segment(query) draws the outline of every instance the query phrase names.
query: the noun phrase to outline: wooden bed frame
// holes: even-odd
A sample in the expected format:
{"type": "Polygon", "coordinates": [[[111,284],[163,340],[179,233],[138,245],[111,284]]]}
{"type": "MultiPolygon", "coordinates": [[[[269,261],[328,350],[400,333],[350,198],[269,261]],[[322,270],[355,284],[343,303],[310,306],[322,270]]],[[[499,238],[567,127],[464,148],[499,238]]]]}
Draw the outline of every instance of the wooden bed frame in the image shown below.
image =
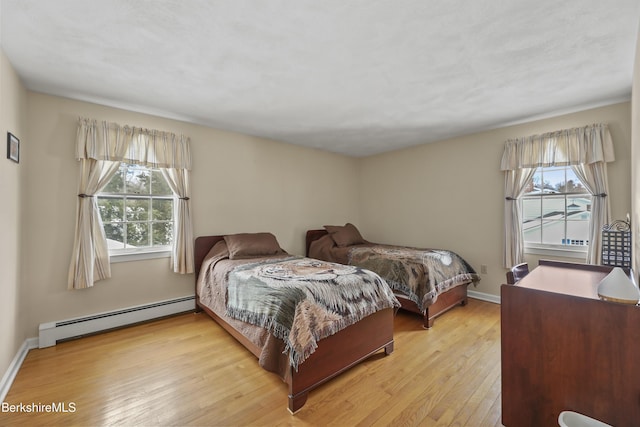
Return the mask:
{"type": "MultiPolygon", "coordinates": [[[[468,300],[467,289],[471,282],[465,284],[459,285],[439,295],[435,303],[429,306],[423,315],[420,309],[416,303],[405,296],[394,292],[403,309],[423,316],[423,327],[429,330],[433,325],[436,317],[453,308],[458,305],[465,306],[468,300]]],[[[326,229],[315,229],[313,230],[308,230],[306,234],[306,254],[308,257],[311,243],[327,234],[326,229]]]]}
{"type": "MultiPolygon", "coordinates": [[[[383,349],[386,355],[392,354],[394,348],[393,331],[394,309],[390,308],[379,311],[344,329],[320,341],[315,352],[299,366],[297,371],[291,367],[283,380],[288,384],[288,409],[292,414],[299,410],[306,402],[309,391],[315,388],[365,359],[383,349]]],[[[194,252],[196,285],[196,312],[204,311],[258,358],[260,354],[260,348],[250,341],[231,325],[200,302],[197,292],[197,282],[201,265],[206,256],[215,243],[223,239],[223,236],[202,236],[195,240],[194,252]]]]}

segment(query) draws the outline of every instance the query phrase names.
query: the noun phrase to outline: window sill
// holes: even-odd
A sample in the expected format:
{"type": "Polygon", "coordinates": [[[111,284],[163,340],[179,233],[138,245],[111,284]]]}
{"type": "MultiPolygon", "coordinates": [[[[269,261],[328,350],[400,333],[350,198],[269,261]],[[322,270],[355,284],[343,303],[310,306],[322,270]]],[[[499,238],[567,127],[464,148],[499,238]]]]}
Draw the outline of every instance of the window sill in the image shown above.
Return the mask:
{"type": "Polygon", "coordinates": [[[138,252],[136,253],[124,253],[110,254],[110,262],[115,263],[135,261],[154,259],[163,258],[170,258],[171,254],[171,251],[166,250],[164,251],[138,252]]]}
{"type": "Polygon", "coordinates": [[[542,247],[525,247],[524,251],[526,255],[527,254],[567,258],[581,259],[582,261],[586,261],[587,253],[587,248],[573,248],[573,249],[542,247]]]}

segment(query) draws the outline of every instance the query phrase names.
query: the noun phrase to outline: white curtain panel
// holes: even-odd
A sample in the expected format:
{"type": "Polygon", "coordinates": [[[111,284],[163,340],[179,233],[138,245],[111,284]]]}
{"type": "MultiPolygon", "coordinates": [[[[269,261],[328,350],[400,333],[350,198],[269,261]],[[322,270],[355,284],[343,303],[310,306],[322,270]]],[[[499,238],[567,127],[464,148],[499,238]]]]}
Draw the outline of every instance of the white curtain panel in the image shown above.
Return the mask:
{"type": "Polygon", "coordinates": [[[68,281],[68,289],[83,289],[93,286],[95,281],[111,277],[110,262],[107,243],[95,195],[108,183],[118,170],[120,162],[106,161],[91,159],[80,159],[80,173],[78,191],[77,213],[74,243],[68,281]]]}
{"type": "Polygon", "coordinates": [[[523,194],[527,184],[532,178],[536,170],[535,168],[521,168],[505,172],[505,196],[504,215],[505,219],[504,223],[505,243],[503,257],[503,263],[504,267],[509,268],[524,261],[524,241],[522,231],[521,209],[519,200],[523,194]]]}
{"type": "Polygon", "coordinates": [[[595,162],[597,163],[573,165],[572,168],[592,196],[591,218],[589,226],[589,237],[590,241],[587,258],[587,262],[591,264],[600,264],[602,259],[602,226],[609,224],[611,219],[607,173],[607,168],[606,163],[602,162],[595,162]]]}
{"type": "Polygon", "coordinates": [[[124,126],[103,121],[99,124],[95,119],[79,118],[76,145],[76,157],[80,162],[79,195],[74,246],[69,276],[69,289],[80,289],[93,286],[95,281],[110,277],[110,268],[107,244],[103,227],[94,195],[106,185],[118,169],[120,162],[138,164],[161,169],[178,200],[175,217],[176,223],[172,253],[173,271],[184,274],[193,272],[192,228],[189,198],[189,177],[191,166],[190,141],[187,137],[167,132],[124,126]]]}
{"type": "Polygon", "coordinates": [[[601,256],[601,227],[609,221],[610,209],[606,171],[606,162],[615,161],[612,139],[607,124],[596,124],[588,126],[563,130],[506,141],[500,168],[505,172],[505,229],[503,262],[506,269],[524,261],[523,241],[519,208],[523,189],[517,186],[526,184],[525,177],[530,174],[529,180],[537,167],[571,166],[593,196],[593,201],[590,225],[590,244],[588,262],[598,263],[601,256]]]}
{"type": "Polygon", "coordinates": [[[177,196],[174,205],[174,214],[176,226],[173,235],[174,239],[172,249],[171,263],[173,267],[173,271],[182,274],[194,273],[193,239],[192,224],[190,210],[190,198],[189,171],[185,169],[179,169],[167,168],[161,170],[172,190],[177,196]]]}

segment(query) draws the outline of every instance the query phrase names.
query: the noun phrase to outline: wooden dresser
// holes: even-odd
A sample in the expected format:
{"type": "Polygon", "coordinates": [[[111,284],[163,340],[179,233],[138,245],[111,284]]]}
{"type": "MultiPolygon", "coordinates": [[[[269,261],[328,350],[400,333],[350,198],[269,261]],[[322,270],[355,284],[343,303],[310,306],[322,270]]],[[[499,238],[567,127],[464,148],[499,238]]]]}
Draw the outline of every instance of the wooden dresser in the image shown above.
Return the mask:
{"type": "Polygon", "coordinates": [[[502,285],[501,290],[502,423],[507,427],[544,426],[557,426],[559,413],[564,410],[575,411],[617,427],[640,426],[640,307],[602,301],[597,296],[597,284],[607,275],[611,267],[541,261],[541,263],[516,285],[502,285]]]}

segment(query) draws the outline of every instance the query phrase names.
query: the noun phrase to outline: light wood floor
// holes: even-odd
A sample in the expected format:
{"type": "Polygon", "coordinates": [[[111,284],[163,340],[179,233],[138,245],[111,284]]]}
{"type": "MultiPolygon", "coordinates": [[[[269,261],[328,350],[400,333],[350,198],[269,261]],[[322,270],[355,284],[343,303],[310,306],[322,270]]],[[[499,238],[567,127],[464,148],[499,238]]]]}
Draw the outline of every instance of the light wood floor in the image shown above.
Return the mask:
{"type": "Polygon", "coordinates": [[[499,305],[471,299],[466,307],[457,307],[436,320],[433,330],[423,330],[420,317],[402,312],[395,319],[395,351],[387,357],[381,352],[311,392],[305,406],[293,416],[287,410],[286,385],[275,375],[261,369],[253,356],[205,314],[187,314],[68,342],[50,348],[30,350],[5,401],[9,404],[62,404],[76,412],[58,413],[0,413],[0,425],[182,425],[245,426],[249,425],[334,426],[406,425],[413,426],[500,426],[500,338],[499,305]]]}

